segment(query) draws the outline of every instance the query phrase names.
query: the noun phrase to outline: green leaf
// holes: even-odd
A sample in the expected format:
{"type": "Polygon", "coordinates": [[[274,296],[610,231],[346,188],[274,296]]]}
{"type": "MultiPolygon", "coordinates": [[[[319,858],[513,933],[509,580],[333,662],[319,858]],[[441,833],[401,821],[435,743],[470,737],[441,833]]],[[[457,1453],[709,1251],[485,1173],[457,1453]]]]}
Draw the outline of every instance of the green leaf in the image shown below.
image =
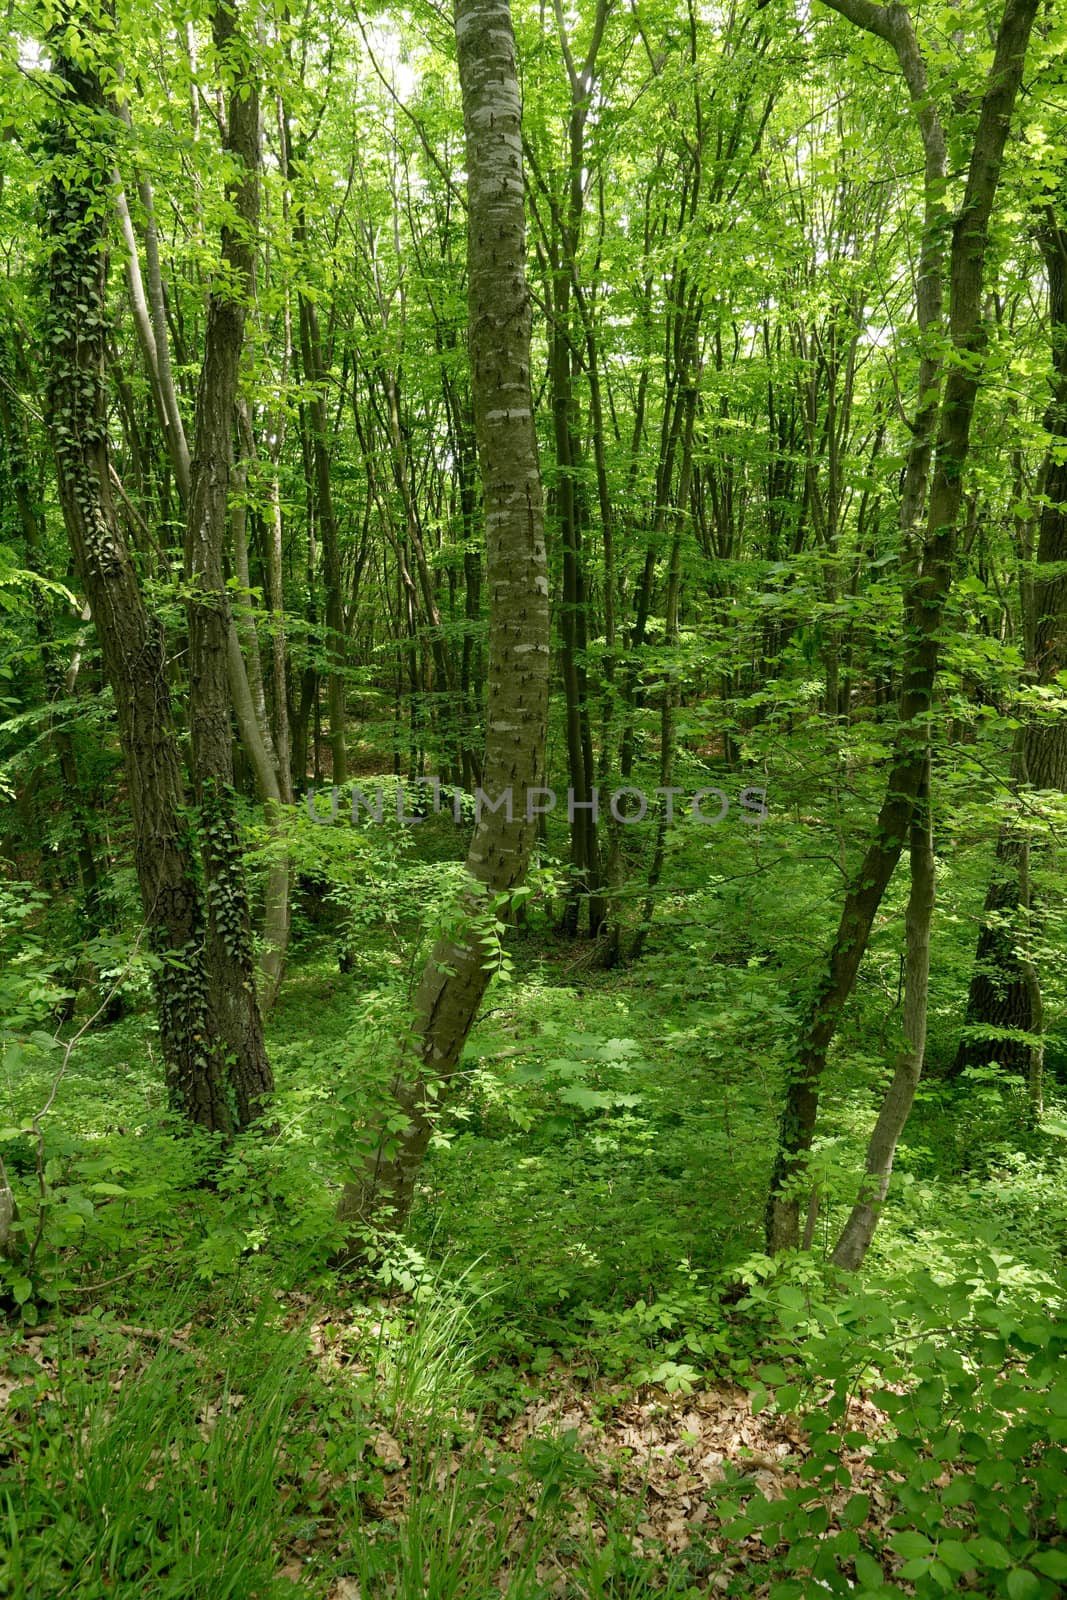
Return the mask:
{"type": "Polygon", "coordinates": [[[1067,1580],[1067,1554],[1056,1550],[1048,1550],[1032,1555],[1029,1559],[1030,1565],[1043,1575],[1054,1580],[1067,1580]]]}
{"type": "Polygon", "coordinates": [[[868,1517],[870,1510],[870,1497],[864,1493],[859,1493],[852,1496],[843,1509],[840,1515],[840,1521],[847,1527],[855,1528],[860,1526],[868,1517]]]}
{"type": "Polygon", "coordinates": [[[873,1589],[880,1588],[884,1582],[884,1575],[881,1565],[870,1554],[861,1551],[853,1558],[857,1580],[867,1589],[873,1589]]]}
{"type": "Polygon", "coordinates": [[[773,1363],[759,1365],[758,1372],[765,1383],[775,1385],[784,1384],[787,1380],[787,1375],[784,1369],[779,1364],[773,1363]]]}
{"type": "Polygon", "coordinates": [[[907,1559],[915,1558],[930,1554],[934,1547],[930,1539],[915,1531],[906,1530],[894,1534],[889,1541],[892,1549],[897,1553],[907,1559]]]}
{"type": "Polygon", "coordinates": [[[940,1560],[954,1571],[960,1573],[972,1570],[975,1565],[975,1559],[965,1548],[959,1540],[947,1539],[939,1542],[937,1546],[937,1554],[940,1560]]]}
{"type": "Polygon", "coordinates": [[[996,1540],[985,1536],[978,1536],[967,1540],[966,1549],[973,1554],[981,1565],[998,1570],[1009,1568],[1012,1564],[1011,1556],[1004,1546],[996,1540]]]}
{"type": "Polygon", "coordinates": [[[1041,1595],[1042,1589],[1040,1581],[1034,1573],[1025,1567],[1015,1567],[1009,1573],[1007,1579],[1007,1589],[1010,1600],[1033,1600],[1041,1595]]]}

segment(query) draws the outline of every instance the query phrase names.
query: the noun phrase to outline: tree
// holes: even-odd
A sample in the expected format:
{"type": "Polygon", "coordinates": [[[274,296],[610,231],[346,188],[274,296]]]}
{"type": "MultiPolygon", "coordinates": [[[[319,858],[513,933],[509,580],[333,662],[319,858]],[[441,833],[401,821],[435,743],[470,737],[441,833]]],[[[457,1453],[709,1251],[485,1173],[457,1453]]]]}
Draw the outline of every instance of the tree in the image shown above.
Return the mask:
{"type": "Polygon", "coordinates": [[[798,1047],[787,1085],[766,1218],[767,1249],[773,1253],[799,1244],[800,1183],[816,1127],[820,1082],[840,1015],[852,991],[877,911],[901,854],[927,765],[927,733],[941,649],[941,630],[951,585],[972,415],[981,377],[985,332],[982,319],[982,295],[989,228],[1004,152],[1036,11],[1036,0],[1007,0],[971,146],[964,197],[952,223],[947,268],[949,354],[943,378],[940,342],[945,266],[943,248],[947,159],[945,135],[909,12],[902,6],[883,7],[866,0],[827,0],[833,9],[892,45],[910,94],[926,162],[924,235],[917,285],[918,322],[925,340],[913,437],[901,498],[901,527],[909,570],[904,599],[905,634],[898,735],[873,838],[846,895],[828,965],[803,1016],[798,1047]],[[925,501],[925,529],[917,538],[925,501]]]}
{"type": "Polygon", "coordinates": [[[52,78],[60,108],[45,137],[52,167],[43,208],[49,302],[45,324],[48,420],[54,447],[61,509],[95,624],[117,713],[134,827],[134,854],[149,942],[155,960],[154,985],[170,1100],[191,1120],[212,1131],[231,1133],[255,1117],[270,1086],[264,1058],[252,1060],[249,1074],[228,1023],[239,1000],[210,968],[221,939],[208,946],[202,894],[195,860],[196,828],[188,811],[172,714],[163,631],[147,609],[114,502],[107,421],[107,227],[113,167],[112,120],[106,108],[99,65],[103,44],[97,29],[68,14],[52,33],[52,78]]]}
{"type": "Polygon", "coordinates": [[[229,651],[233,634],[224,563],[239,368],[248,302],[252,294],[259,169],[259,101],[254,79],[247,70],[247,44],[238,31],[235,0],[217,0],[211,19],[220,77],[231,81],[223,146],[236,167],[228,195],[234,217],[223,225],[220,266],[210,294],[197,399],[184,556],[189,642],[190,728],[207,908],[207,964],[211,1008],[229,1059],[229,1085],[235,1100],[238,1127],[252,1121],[273,1089],[258,1002],[241,844],[234,805],[229,651]]]}
{"type": "Polygon", "coordinates": [[[456,0],[455,27],[466,135],[468,186],[469,339],[475,424],[486,530],[490,623],[484,789],[497,808],[481,810],[465,863],[470,882],[459,930],[442,933],[429,956],[415,996],[413,1039],[389,1088],[390,1108],[384,1125],[372,1130],[370,1148],[360,1176],[346,1185],[338,1216],[352,1231],[353,1248],[361,1253],[368,1228],[402,1225],[410,1208],[416,1176],[432,1135],[434,1110],[452,1076],[493,969],[485,939],[485,911],[493,915],[525,875],[536,830],[526,799],[543,775],[550,651],[547,567],[541,486],[530,379],[531,304],[526,279],[521,113],[509,0],[456,0]]]}

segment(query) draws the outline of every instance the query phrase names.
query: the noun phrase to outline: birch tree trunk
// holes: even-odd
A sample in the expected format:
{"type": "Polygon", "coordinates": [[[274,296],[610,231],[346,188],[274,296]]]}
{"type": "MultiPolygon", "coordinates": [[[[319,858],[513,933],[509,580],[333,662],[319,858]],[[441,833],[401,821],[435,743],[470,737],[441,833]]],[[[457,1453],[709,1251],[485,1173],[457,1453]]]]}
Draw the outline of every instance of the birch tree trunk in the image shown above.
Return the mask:
{"type": "Polygon", "coordinates": [[[549,674],[549,609],[542,494],[530,383],[531,304],[525,276],[524,182],[515,48],[508,0],[456,0],[455,21],[467,147],[468,185],[469,335],[476,433],[485,512],[490,630],[484,787],[493,799],[510,790],[512,805],[481,813],[465,865],[471,881],[460,931],[442,934],[430,955],[416,993],[413,1036],[390,1087],[388,1113],[370,1133],[361,1173],[345,1187],[338,1218],[350,1226],[350,1253],[362,1255],[375,1228],[401,1226],[408,1214],[418,1171],[433,1131],[433,1112],[452,1076],[491,975],[481,924],[487,902],[515,888],[525,875],[537,826],[528,816],[527,793],[542,782],[549,674]]]}

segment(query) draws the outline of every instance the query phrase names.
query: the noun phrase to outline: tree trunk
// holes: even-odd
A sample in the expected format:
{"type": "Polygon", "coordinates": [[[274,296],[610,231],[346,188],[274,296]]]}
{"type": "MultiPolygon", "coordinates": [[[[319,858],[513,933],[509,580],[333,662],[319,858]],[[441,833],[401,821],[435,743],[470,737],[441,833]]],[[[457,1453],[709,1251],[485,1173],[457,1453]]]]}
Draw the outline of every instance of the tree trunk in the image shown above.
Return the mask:
{"type": "Polygon", "coordinates": [[[208,911],[208,972],[212,1005],[223,1040],[231,1055],[230,1076],[239,1127],[255,1119],[273,1088],[257,998],[250,921],[234,795],[229,656],[234,630],[226,586],[224,557],[238,377],[247,302],[252,293],[255,231],[258,215],[259,111],[255,82],[248,77],[234,0],[218,0],[211,21],[221,71],[231,82],[224,143],[238,170],[227,195],[236,217],[222,227],[222,271],[209,296],[204,357],[197,394],[195,437],[185,547],[185,576],[188,592],[190,728],[208,911]]]}
{"type": "MultiPolygon", "coordinates": [[[[958,520],[974,405],[980,380],[984,342],[981,301],[989,223],[1037,0],[1007,0],[978,120],[962,206],[953,223],[949,283],[949,328],[954,358],[945,380],[938,416],[938,433],[923,548],[905,592],[905,644],[899,732],[874,838],[847,893],[827,970],[803,1016],[799,1048],[787,1084],[766,1216],[767,1248],[771,1253],[798,1246],[802,1178],[816,1128],[820,1082],[838,1022],[854,986],[875,917],[902,850],[925,768],[925,728],[931,711],[940,651],[940,632],[951,585],[958,520]]],[[[893,44],[911,93],[927,152],[928,202],[932,146],[944,144],[909,15],[902,6],[885,7],[862,0],[828,0],[832,7],[893,44]]],[[[919,518],[916,498],[926,477],[923,461],[926,429],[919,420],[905,478],[902,530],[906,543],[919,518]]],[[[920,419],[926,416],[932,403],[920,372],[920,419]]],[[[929,272],[938,270],[937,257],[924,261],[929,272]]]]}
{"type": "Polygon", "coordinates": [[[433,1111],[453,1074],[490,977],[482,927],[486,909],[520,883],[526,871],[536,830],[525,800],[542,779],[549,675],[549,609],[542,497],[530,382],[531,308],[526,281],[520,112],[514,42],[508,0],[456,0],[455,20],[467,146],[468,184],[469,331],[476,430],[485,511],[490,622],[485,787],[492,800],[510,789],[513,807],[481,813],[465,864],[471,881],[462,931],[441,935],[427,963],[416,994],[413,1039],[390,1087],[390,1122],[402,1124],[392,1136],[381,1125],[371,1130],[362,1172],[345,1186],[338,1217],[350,1226],[352,1251],[361,1255],[375,1226],[401,1226],[410,1208],[416,1177],[431,1136],[433,1111]]]}
{"type": "MultiPolygon", "coordinates": [[[[233,509],[232,527],[235,564],[242,591],[242,604],[237,643],[231,628],[227,641],[226,663],[232,703],[244,750],[255,776],[259,795],[276,844],[276,854],[268,870],[264,922],[264,951],[260,963],[265,1009],[272,1007],[280,985],[289,933],[289,867],[287,853],[281,845],[282,819],[280,804],[292,802],[291,783],[288,768],[288,725],[284,686],[284,634],[276,617],[272,635],[275,692],[282,683],[277,746],[267,718],[260,654],[254,619],[248,609],[247,505],[241,504],[233,509]],[[268,765],[276,769],[274,778],[267,778],[268,765]],[[255,714],[247,715],[249,698],[255,714]]],[[[148,289],[147,300],[141,271],[137,241],[124,193],[119,187],[116,205],[126,250],[126,274],[135,325],[181,502],[188,514],[193,490],[192,463],[174,385],[152,189],[146,178],[139,181],[139,192],[146,219],[144,235],[148,289]]],[[[230,471],[243,491],[256,450],[247,405],[240,405],[237,418],[244,447],[238,469],[231,462],[230,471]]],[[[277,490],[277,461],[273,452],[272,507],[281,513],[277,490]]],[[[131,121],[127,105],[120,112],[128,127],[131,121]]],[[[274,430],[279,451],[284,427],[274,430]]],[[[275,575],[272,539],[270,574],[275,575]]]]}
{"type": "Polygon", "coordinates": [[[865,1176],[856,1202],[840,1236],[831,1259],[838,1266],[853,1271],[862,1264],[875,1230],[888,1189],[896,1148],[912,1108],[923,1065],[927,1024],[931,929],[935,898],[935,861],[933,852],[929,784],[929,756],[922,788],[912,815],[910,831],[910,891],[906,917],[905,990],[903,1021],[904,1042],[868,1146],[865,1176]]]}
{"type": "Polygon", "coordinates": [[[76,39],[78,59],[67,53],[76,24],[69,15],[51,37],[52,75],[63,104],[63,116],[45,134],[52,167],[44,208],[49,301],[44,330],[47,359],[47,414],[56,457],[59,501],[81,579],[85,586],[115,704],[133,821],[135,862],[150,948],[158,963],[153,979],[169,1098],[172,1106],[206,1128],[232,1131],[239,1121],[227,1077],[226,1046],[215,1024],[205,962],[203,912],[172,717],[162,628],[148,614],[113,503],[106,419],[107,225],[113,156],[106,133],[104,102],[95,61],[101,38],[90,27],[76,39]]]}
{"type": "Polygon", "coordinates": [[[319,537],[322,546],[327,664],[327,693],[333,783],[343,785],[347,780],[345,669],[346,641],[340,555],[332,496],[324,387],[326,382],[319,325],[314,304],[306,295],[299,295],[299,322],[302,361],[306,380],[313,386],[307,409],[310,428],[319,537]]]}

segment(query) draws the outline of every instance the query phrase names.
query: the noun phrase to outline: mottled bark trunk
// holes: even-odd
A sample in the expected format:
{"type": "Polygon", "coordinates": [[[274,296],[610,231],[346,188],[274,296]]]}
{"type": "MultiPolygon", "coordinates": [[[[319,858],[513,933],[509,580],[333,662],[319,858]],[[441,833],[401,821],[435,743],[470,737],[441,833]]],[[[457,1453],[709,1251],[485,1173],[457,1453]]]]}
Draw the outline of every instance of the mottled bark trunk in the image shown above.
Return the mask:
{"type": "Polygon", "coordinates": [[[253,286],[254,240],[258,214],[259,115],[256,85],[247,75],[246,45],[239,35],[234,0],[220,0],[212,14],[213,35],[222,75],[230,84],[225,143],[237,169],[228,194],[235,218],[222,229],[222,269],[209,297],[204,356],[197,393],[195,436],[185,547],[189,649],[189,709],[194,775],[208,907],[207,950],[211,1002],[220,1034],[230,1053],[230,1082],[239,1127],[256,1118],[273,1088],[257,998],[250,921],[234,795],[229,654],[233,625],[226,585],[224,559],[238,376],[247,306],[253,286]]]}
{"type": "Polygon", "coordinates": [[[536,828],[527,815],[526,793],[542,782],[549,666],[548,585],[541,488],[530,384],[530,299],[525,276],[524,201],[519,98],[509,0],[457,0],[455,20],[466,133],[469,194],[469,323],[476,433],[485,508],[490,621],[485,788],[493,799],[510,789],[514,807],[482,812],[465,863],[471,882],[463,930],[438,939],[416,993],[414,1036],[390,1088],[390,1119],[402,1125],[394,1135],[372,1128],[363,1170],[345,1189],[338,1216],[352,1227],[352,1250],[362,1252],[369,1227],[402,1225],[410,1207],[416,1176],[431,1137],[433,1111],[453,1074],[491,974],[480,924],[487,903],[517,886],[526,872],[536,828]]]}
{"type": "MultiPolygon", "coordinates": [[[[953,223],[949,273],[949,330],[954,354],[938,410],[938,432],[921,555],[914,560],[905,596],[905,645],[899,733],[874,836],[845,899],[827,970],[803,1018],[799,1045],[787,1084],[766,1216],[767,1248],[772,1253],[798,1245],[802,1177],[815,1132],[821,1079],[838,1022],[854,986],[876,914],[902,850],[925,768],[925,729],[933,703],[944,611],[951,585],[964,470],[985,339],[980,307],[989,225],[1000,176],[1003,155],[1038,0],[1007,0],[976,128],[963,203],[953,223]]],[[[832,7],[893,44],[910,91],[927,152],[929,179],[931,141],[943,148],[943,138],[926,82],[919,49],[905,8],[875,5],[866,0],[828,0],[832,7]]],[[[919,516],[913,497],[920,493],[927,471],[916,454],[925,448],[926,424],[918,427],[906,475],[902,527],[906,548],[919,516]]],[[[919,387],[922,415],[934,403],[919,387]]],[[[938,270],[936,257],[925,262],[928,271],[938,270]]]]}

